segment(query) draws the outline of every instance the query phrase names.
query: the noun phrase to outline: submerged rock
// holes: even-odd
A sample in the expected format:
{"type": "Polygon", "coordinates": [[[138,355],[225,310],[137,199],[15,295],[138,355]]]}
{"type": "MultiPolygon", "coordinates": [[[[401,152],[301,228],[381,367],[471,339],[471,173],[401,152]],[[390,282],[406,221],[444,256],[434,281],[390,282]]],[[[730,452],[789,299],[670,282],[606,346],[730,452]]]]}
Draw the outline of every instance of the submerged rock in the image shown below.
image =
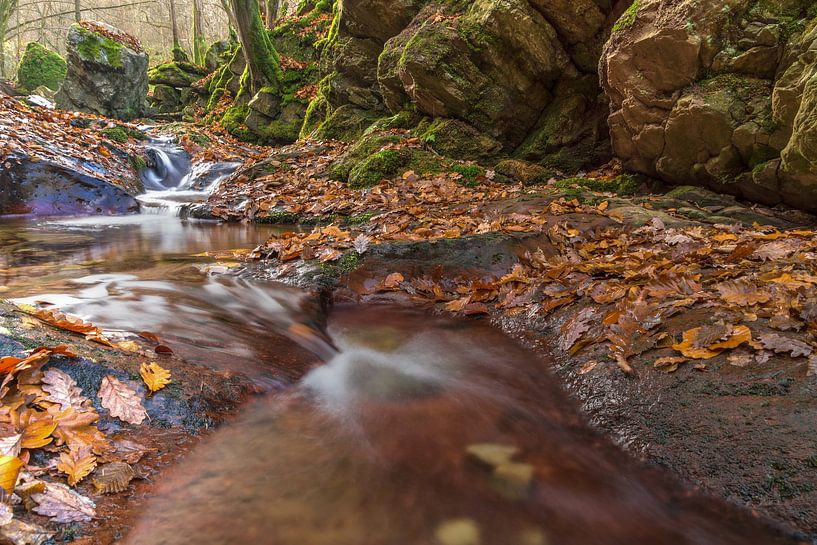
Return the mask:
{"type": "Polygon", "coordinates": [[[83,22],[72,26],[68,33],[67,50],[68,71],[66,79],[57,97],[57,102],[60,108],[127,120],[143,115],[145,111],[145,102],[148,90],[148,57],[135,40],[114,28],[98,23],[83,22]]]}
{"type": "Polygon", "coordinates": [[[109,215],[135,213],[139,211],[139,205],[135,198],[123,188],[98,178],[85,174],[67,164],[59,164],[50,160],[34,159],[19,150],[13,153],[4,160],[4,168],[0,169],[0,215],[10,215],[15,214],[45,216],[52,215],[89,215],[100,214],[109,215]]]}

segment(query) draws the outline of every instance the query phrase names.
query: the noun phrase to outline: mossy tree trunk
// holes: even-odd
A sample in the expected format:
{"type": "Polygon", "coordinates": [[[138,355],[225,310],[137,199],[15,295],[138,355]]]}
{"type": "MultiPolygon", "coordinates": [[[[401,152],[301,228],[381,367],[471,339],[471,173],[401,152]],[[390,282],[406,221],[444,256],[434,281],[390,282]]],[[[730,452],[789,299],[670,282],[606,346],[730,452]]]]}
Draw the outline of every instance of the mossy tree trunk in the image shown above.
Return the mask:
{"type": "Polygon", "coordinates": [[[5,45],[10,21],[17,8],[18,0],[0,0],[0,74],[3,78],[7,77],[5,51],[5,45]]]}
{"type": "Polygon", "coordinates": [[[169,3],[171,23],[172,38],[173,44],[173,48],[174,56],[176,51],[181,49],[180,43],[178,23],[177,15],[176,6],[175,0],[170,0],[169,3]]]}
{"type": "Polygon", "coordinates": [[[240,41],[247,66],[242,82],[241,94],[252,97],[262,89],[269,88],[276,92],[280,90],[282,77],[279,58],[262,19],[259,0],[231,0],[240,41]]]}
{"type": "Polygon", "coordinates": [[[199,65],[204,65],[207,47],[206,40],[204,33],[204,15],[203,11],[202,0],[193,0],[192,4],[193,32],[193,54],[194,62],[199,65]]]}

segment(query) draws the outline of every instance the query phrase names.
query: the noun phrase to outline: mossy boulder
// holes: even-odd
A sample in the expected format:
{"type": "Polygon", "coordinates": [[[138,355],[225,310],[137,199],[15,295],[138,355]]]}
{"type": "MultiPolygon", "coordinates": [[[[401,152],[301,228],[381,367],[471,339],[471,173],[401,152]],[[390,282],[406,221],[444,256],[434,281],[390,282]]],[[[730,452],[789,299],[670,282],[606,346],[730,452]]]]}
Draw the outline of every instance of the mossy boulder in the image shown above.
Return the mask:
{"type": "Polygon", "coordinates": [[[231,46],[229,42],[225,40],[221,40],[213,43],[208,47],[205,56],[205,67],[209,73],[214,72],[229,61],[230,56],[231,46]]]}
{"type": "Polygon", "coordinates": [[[27,46],[18,68],[17,79],[19,89],[25,92],[31,93],[39,87],[44,86],[54,91],[58,91],[67,74],[67,63],[61,55],[48,49],[37,42],[31,42],[27,46]]]}
{"type": "Polygon", "coordinates": [[[408,171],[413,171],[419,175],[440,173],[451,165],[452,161],[408,142],[409,136],[405,133],[382,131],[367,134],[363,137],[343,155],[334,162],[330,169],[330,175],[337,180],[348,182],[352,188],[364,188],[374,186],[382,180],[397,177],[408,171]]]}
{"type": "Polygon", "coordinates": [[[501,143],[464,122],[454,119],[439,118],[418,127],[417,132],[420,140],[441,155],[459,159],[486,162],[490,162],[501,154],[503,147],[501,143]]]}
{"type": "Polygon", "coordinates": [[[190,87],[194,83],[209,74],[206,69],[187,62],[168,62],[156,66],[148,71],[149,84],[154,85],[166,85],[178,88],[190,87]]]}
{"type": "Polygon", "coordinates": [[[183,107],[181,92],[177,89],[169,85],[159,84],[154,86],[151,93],[148,98],[148,103],[160,113],[175,113],[180,111],[183,107]]]}
{"type": "Polygon", "coordinates": [[[142,50],[137,41],[117,29],[101,23],[85,24],[74,24],[69,31],[67,43],[67,75],[64,83],[56,98],[59,108],[92,113],[104,116],[129,120],[144,114],[148,89],[148,55],[142,50]]]}

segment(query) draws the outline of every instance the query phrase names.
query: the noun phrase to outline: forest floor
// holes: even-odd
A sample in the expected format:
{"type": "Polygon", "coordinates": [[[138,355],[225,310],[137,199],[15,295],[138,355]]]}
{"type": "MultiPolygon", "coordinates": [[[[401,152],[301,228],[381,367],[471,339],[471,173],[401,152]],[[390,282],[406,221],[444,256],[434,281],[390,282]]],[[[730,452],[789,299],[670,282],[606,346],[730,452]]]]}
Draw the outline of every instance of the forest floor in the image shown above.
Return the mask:
{"type": "MultiPolygon", "coordinates": [[[[215,159],[246,155],[245,166],[196,213],[228,221],[299,224],[303,229],[276,236],[246,256],[248,269],[313,290],[329,302],[412,305],[473,320],[488,320],[555,362],[554,372],[581,403],[590,421],[635,455],[662,466],[709,493],[763,513],[790,530],[817,537],[817,234],[814,217],[796,211],[753,206],[698,188],[679,188],[667,193],[617,184],[620,166],[613,163],[583,176],[535,186],[499,182],[493,171],[422,176],[410,171],[361,192],[330,178],[331,165],[347,150],[346,144],[305,142],[270,150],[243,148],[233,143],[206,147],[187,141],[193,155],[215,159]]],[[[35,505],[56,494],[51,509],[38,509],[19,529],[32,535],[55,522],[63,524],[60,537],[69,541],[72,525],[90,520],[87,503],[76,493],[115,492],[95,495],[97,519],[78,533],[86,543],[111,542],[129,523],[126,517],[152,492],[151,476],[182,457],[201,433],[230,414],[255,390],[248,380],[185,364],[152,335],[121,341],[102,339],[93,325],[72,323],[54,315],[33,316],[4,304],[0,309],[0,343],[4,353],[29,356],[2,360],[26,380],[2,391],[5,409],[31,424],[31,401],[54,397],[59,380],[66,398],[47,401],[58,406],[38,432],[56,433],[53,445],[37,434],[21,437],[0,463],[22,451],[31,452],[23,470],[35,505]],[[67,458],[48,468],[42,456],[58,442],[74,441],[87,456],[67,458]],[[99,393],[104,382],[116,391],[126,420],[112,418],[111,403],[79,396],[73,388],[99,393]],[[112,482],[82,478],[101,464],[111,464],[112,482]],[[151,376],[168,370],[173,381],[149,395],[151,376]],[[43,487],[44,476],[74,479],[76,487],[43,487]],[[156,361],[159,366],[140,378],[137,370],[156,361]]],[[[92,147],[104,161],[110,157],[103,133],[92,147]]],[[[16,139],[30,139],[33,129],[18,121],[16,139]]],[[[84,132],[79,128],[64,138],[69,149],[84,132]]],[[[47,113],[53,124],[65,123],[56,113],[47,113]]]]}

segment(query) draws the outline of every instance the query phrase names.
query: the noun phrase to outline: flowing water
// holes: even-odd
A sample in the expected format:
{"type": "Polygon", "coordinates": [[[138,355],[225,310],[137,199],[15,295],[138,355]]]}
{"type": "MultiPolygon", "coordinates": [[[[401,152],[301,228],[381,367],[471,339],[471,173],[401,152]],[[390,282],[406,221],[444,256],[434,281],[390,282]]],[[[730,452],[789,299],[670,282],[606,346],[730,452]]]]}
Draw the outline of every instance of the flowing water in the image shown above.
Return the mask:
{"type": "Polygon", "coordinates": [[[274,230],[270,227],[184,221],[175,215],[183,203],[201,201],[229,170],[229,166],[193,167],[169,141],[156,142],[156,166],[145,174],[144,214],[121,218],[91,218],[30,222],[16,220],[0,224],[0,269],[4,297],[55,304],[111,330],[158,332],[180,355],[199,363],[245,373],[270,391],[202,443],[164,481],[159,496],[150,501],[123,542],[132,545],[228,545],[357,545],[732,544],[794,543],[747,513],[691,492],[661,472],[644,468],[583,424],[575,404],[563,394],[542,359],[525,351],[499,332],[479,322],[430,317],[422,312],[384,307],[333,309],[326,321],[327,338],[298,333],[324,325],[309,296],[297,289],[228,274],[232,251],[257,246],[274,230]]]}

